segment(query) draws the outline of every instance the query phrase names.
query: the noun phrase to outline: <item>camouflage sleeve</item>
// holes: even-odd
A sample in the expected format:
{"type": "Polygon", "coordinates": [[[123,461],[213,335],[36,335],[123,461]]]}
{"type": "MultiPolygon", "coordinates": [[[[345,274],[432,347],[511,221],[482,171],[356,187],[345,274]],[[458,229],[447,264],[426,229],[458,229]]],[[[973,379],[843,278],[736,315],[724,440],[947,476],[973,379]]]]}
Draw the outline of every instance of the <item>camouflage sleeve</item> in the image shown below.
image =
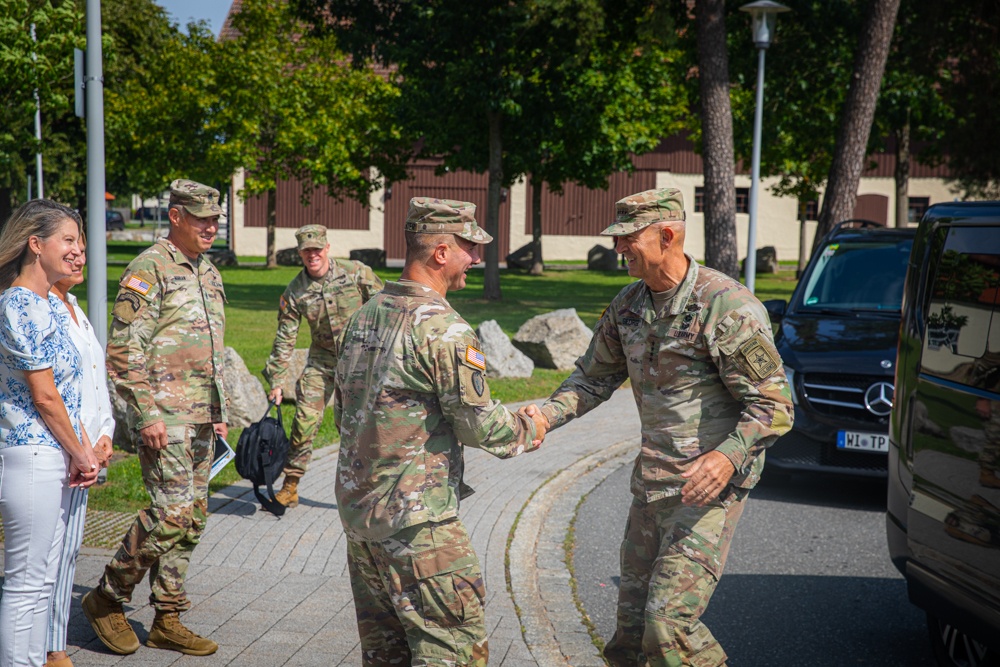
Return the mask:
{"type": "Polygon", "coordinates": [[[733,397],[744,405],[735,429],[716,449],[728,457],[740,475],[746,474],[757,457],[781,435],[789,431],[794,420],[790,389],[781,360],[776,350],[766,315],[761,308],[758,314],[741,310],[730,312],[716,327],[717,336],[710,341],[711,351],[717,365],[720,377],[733,397]]]}
{"type": "Polygon", "coordinates": [[[117,297],[112,309],[112,320],[106,352],[106,363],[108,372],[118,394],[137,414],[137,421],[133,426],[138,429],[163,421],[162,415],[155,401],[147,370],[148,352],[157,327],[162,297],[162,288],[155,265],[133,262],[122,276],[117,297]]]}
{"type": "Polygon", "coordinates": [[[362,296],[362,302],[366,302],[383,289],[383,282],[373,271],[369,266],[358,261],[355,276],[355,282],[362,296]]]}
{"type": "Polygon", "coordinates": [[[271,352],[265,364],[263,374],[272,388],[284,384],[285,376],[288,372],[290,359],[295,347],[301,319],[296,300],[286,290],[279,299],[278,310],[278,325],[271,352]]]}
{"type": "Polygon", "coordinates": [[[434,377],[442,412],[453,428],[457,439],[465,445],[482,449],[499,458],[509,458],[537,448],[532,442],[536,435],[534,423],[529,417],[512,412],[498,401],[492,399],[485,377],[486,362],[475,335],[459,336],[457,342],[443,343],[437,346],[434,377]]]}
{"type": "Polygon", "coordinates": [[[585,414],[610,398],[613,393],[628,377],[627,361],[622,346],[613,310],[610,306],[602,316],[586,353],[577,360],[575,370],[556,390],[542,406],[542,412],[549,422],[551,428],[555,428],[585,414]]]}

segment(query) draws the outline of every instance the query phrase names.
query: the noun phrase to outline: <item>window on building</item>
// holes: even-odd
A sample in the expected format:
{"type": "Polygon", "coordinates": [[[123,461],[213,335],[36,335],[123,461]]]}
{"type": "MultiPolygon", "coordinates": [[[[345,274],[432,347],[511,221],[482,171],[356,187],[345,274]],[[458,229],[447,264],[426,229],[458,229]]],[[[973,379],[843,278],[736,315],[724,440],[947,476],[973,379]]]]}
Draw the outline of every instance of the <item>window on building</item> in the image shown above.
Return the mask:
{"type": "MultiPolygon", "coordinates": [[[[736,213],[749,213],[749,188],[736,188],[736,213]]],[[[704,213],[704,188],[699,186],[695,188],[694,213],[704,213]]]]}
{"type": "Polygon", "coordinates": [[[818,220],[818,200],[810,200],[805,203],[805,212],[806,220],[818,220]]]}
{"type": "Polygon", "coordinates": [[[911,197],[908,198],[908,221],[911,223],[916,223],[920,221],[930,204],[929,197],[911,197]]]}

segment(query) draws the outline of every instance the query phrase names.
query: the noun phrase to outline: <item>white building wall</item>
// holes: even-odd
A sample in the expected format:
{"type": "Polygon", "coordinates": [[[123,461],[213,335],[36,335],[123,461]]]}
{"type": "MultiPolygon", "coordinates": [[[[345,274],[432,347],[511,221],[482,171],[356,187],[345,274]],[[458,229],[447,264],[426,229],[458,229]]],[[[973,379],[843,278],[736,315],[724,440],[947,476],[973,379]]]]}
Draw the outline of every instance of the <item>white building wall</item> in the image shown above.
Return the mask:
{"type": "MultiPolygon", "coordinates": [[[[778,178],[763,178],[761,184],[757,236],[757,247],[774,246],[780,261],[791,262],[798,260],[800,232],[796,200],[791,197],[777,197],[769,189],[778,178]]],[[[705,248],[704,217],[702,213],[693,213],[695,188],[703,185],[703,175],[657,172],[656,188],[674,187],[681,190],[687,215],[686,250],[696,258],[703,261],[705,248]]],[[[384,193],[381,189],[371,194],[370,202],[370,222],[368,230],[329,230],[333,256],[346,257],[352,249],[384,247],[384,193]]],[[[546,261],[566,260],[584,262],[589,250],[596,244],[613,247],[612,239],[596,236],[543,236],[543,254],[546,261]]],[[[532,236],[524,231],[531,212],[527,181],[522,179],[511,187],[508,195],[511,207],[509,248],[501,249],[501,258],[529,242],[532,236]]],[[[262,256],[266,254],[266,228],[246,227],[244,223],[244,204],[237,195],[233,207],[233,248],[238,255],[262,256]]],[[[941,178],[911,178],[908,193],[913,197],[928,197],[931,204],[952,201],[958,196],[941,178]]],[[[895,219],[895,185],[892,178],[862,178],[857,194],[879,194],[888,197],[888,220],[891,227],[895,219]]],[[[736,214],[738,254],[741,261],[746,256],[749,220],[749,214],[736,214]]],[[[277,249],[294,247],[294,229],[278,228],[276,232],[277,249]]],[[[811,248],[817,224],[814,220],[806,223],[806,249],[811,248]]],[[[751,183],[748,175],[736,175],[736,187],[750,188],[751,183]]],[[[241,170],[233,178],[233,191],[238,192],[243,186],[243,175],[241,170]]],[[[609,225],[614,212],[608,211],[609,225]]]]}
{"type": "MultiPolygon", "coordinates": [[[[347,257],[351,250],[363,248],[384,247],[384,189],[381,188],[370,194],[369,230],[328,230],[328,238],[331,244],[331,255],[335,257],[347,257]]],[[[233,249],[239,256],[265,256],[267,249],[266,227],[248,227],[245,223],[245,202],[238,194],[233,200],[233,249]]],[[[276,228],[276,249],[282,249],[296,246],[295,229],[289,228],[276,228]]],[[[244,174],[242,168],[232,178],[232,192],[239,192],[244,186],[244,174]]]]}

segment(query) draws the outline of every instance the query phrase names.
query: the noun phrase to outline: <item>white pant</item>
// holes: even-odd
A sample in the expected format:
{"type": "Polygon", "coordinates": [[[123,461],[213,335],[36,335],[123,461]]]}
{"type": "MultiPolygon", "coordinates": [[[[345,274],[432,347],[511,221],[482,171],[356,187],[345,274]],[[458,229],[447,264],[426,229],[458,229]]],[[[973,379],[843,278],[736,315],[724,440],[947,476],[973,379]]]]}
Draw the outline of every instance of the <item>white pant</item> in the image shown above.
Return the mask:
{"type": "Polygon", "coordinates": [[[0,667],[22,666],[41,667],[45,662],[45,646],[48,624],[49,601],[57,572],[64,530],[63,503],[67,466],[62,450],[41,445],[20,445],[0,449],[0,514],[3,520],[5,535],[4,585],[0,602],[0,667]]]}
{"type": "Polygon", "coordinates": [[[67,631],[77,561],[83,538],[89,489],[66,487],[65,493],[68,497],[68,503],[64,505],[65,530],[55,584],[52,592],[50,608],[50,621],[46,648],[47,652],[66,651],[67,631]]]}

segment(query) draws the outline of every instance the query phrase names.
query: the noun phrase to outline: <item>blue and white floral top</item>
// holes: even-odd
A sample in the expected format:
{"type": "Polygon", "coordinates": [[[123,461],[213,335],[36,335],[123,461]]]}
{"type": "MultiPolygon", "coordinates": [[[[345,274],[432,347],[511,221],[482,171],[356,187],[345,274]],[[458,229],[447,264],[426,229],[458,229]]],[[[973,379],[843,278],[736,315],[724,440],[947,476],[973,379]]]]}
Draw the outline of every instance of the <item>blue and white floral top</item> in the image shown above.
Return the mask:
{"type": "Polygon", "coordinates": [[[0,448],[30,444],[62,448],[43,421],[33,402],[25,377],[24,371],[52,369],[56,386],[66,406],[73,427],[80,438],[82,374],[80,355],[70,336],[69,315],[54,295],[49,295],[48,300],[23,287],[11,287],[0,294],[0,448]]]}

